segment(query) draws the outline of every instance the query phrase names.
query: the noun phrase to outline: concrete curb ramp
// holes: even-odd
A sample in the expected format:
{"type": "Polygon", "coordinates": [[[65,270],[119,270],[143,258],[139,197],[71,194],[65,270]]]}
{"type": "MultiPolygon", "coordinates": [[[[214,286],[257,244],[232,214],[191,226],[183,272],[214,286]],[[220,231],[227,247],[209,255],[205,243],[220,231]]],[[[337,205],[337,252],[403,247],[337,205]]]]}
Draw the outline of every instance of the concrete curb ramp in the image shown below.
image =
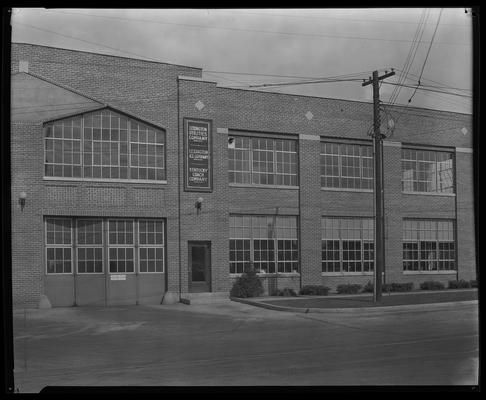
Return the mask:
{"type": "Polygon", "coordinates": [[[259,301],[230,297],[230,300],[233,301],[277,311],[284,311],[298,313],[327,313],[331,314],[342,313],[364,313],[381,314],[389,312],[406,311],[432,311],[455,306],[478,304],[478,300],[461,301],[451,302],[444,302],[408,305],[384,306],[369,307],[343,308],[308,308],[296,307],[280,306],[259,301]]]}

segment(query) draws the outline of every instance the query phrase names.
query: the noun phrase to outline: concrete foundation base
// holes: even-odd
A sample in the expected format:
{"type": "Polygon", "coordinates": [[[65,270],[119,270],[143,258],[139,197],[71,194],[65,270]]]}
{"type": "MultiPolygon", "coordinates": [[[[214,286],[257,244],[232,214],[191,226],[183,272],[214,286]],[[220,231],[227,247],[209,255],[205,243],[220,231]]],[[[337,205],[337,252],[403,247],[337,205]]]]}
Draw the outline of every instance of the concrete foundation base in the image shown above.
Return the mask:
{"type": "Polygon", "coordinates": [[[39,309],[47,309],[52,308],[52,306],[47,296],[45,295],[41,295],[40,298],[38,306],[39,309]]]}
{"type": "Polygon", "coordinates": [[[195,293],[187,292],[180,295],[185,299],[189,300],[191,304],[206,304],[217,303],[223,301],[229,301],[229,292],[211,292],[195,293]]]}
{"type": "Polygon", "coordinates": [[[174,292],[166,292],[162,300],[162,304],[166,305],[175,304],[179,302],[180,298],[178,293],[174,292]]]}

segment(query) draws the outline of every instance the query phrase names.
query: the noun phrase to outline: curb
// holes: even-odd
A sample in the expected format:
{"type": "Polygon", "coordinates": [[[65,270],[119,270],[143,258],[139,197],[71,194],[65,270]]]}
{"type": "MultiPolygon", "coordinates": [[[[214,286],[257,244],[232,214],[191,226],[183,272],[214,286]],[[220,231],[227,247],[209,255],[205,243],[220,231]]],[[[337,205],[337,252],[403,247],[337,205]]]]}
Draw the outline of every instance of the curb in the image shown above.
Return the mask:
{"type": "Polygon", "coordinates": [[[457,306],[466,305],[478,304],[478,300],[474,300],[450,302],[431,303],[407,305],[388,306],[345,308],[310,308],[279,306],[273,304],[269,304],[261,301],[254,301],[238,298],[230,297],[230,300],[236,302],[277,311],[282,311],[298,313],[327,313],[331,314],[342,313],[354,313],[358,312],[363,313],[372,313],[376,314],[401,311],[431,311],[438,310],[442,308],[447,308],[453,305],[457,306]]]}

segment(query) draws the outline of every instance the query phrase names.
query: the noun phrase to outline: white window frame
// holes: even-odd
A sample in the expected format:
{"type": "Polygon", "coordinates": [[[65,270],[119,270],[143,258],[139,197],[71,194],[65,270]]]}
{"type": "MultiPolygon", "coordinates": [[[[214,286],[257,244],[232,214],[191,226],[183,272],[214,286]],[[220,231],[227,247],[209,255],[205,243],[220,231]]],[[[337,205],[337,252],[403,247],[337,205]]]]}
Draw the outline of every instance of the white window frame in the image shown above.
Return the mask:
{"type": "MultiPolygon", "coordinates": [[[[42,175],[44,180],[83,181],[90,181],[126,183],[159,184],[167,184],[167,133],[165,129],[157,127],[143,121],[139,121],[132,117],[110,108],[103,108],[105,109],[94,110],[52,121],[46,122],[43,127],[43,171],[42,175]],[[84,176],[84,140],[84,126],[85,116],[89,114],[93,114],[101,112],[107,110],[113,113],[127,118],[127,139],[128,153],[127,178],[105,178],[101,177],[97,178],[84,176]],[[81,170],[81,177],[75,177],[53,176],[47,176],[45,171],[46,161],[46,130],[48,126],[53,126],[57,123],[61,123],[67,120],[79,117],[81,121],[80,151],[80,163],[72,166],[79,166],[81,170]],[[131,124],[132,120],[140,124],[146,125],[157,131],[164,133],[164,144],[152,143],[155,145],[161,145],[163,149],[163,156],[164,164],[163,168],[154,166],[155,170],[160,169],[164,171],[165,178],[160,180],[140,179],[134,179],[130,178],[131,174],[131,124]]],[[[119,141],[118,143],[118,164],[120,161],[119,141]]],[[[106,167],[111,169],[112,165],[104,165],[106,167]]],[[[54,165],[57,163],[50,163],[47,165],[54,165]]],[[[94,166],[92,161],[90,165],[92,167],[94,166]]],[[[77,139],[65,139],[68,140],[79,140],[77,139]]],[[[57,138],[60,140],[64,140],[64,138],[57,138]]],[[[92,143],[95,140],[91,139],[92,143]]],[[[107,143],[112,143],[111,140],[107,143]]],[[[53,137],[52,139],[58,139],[53,137]]],[[[121,167],[118,165],[117,168],[121,167]]]]}
{"type": "Polygon", "coordinates": [[[107,218],[106,220],[108,224],[107,235],[108,233],[107,246],[108,255],[107,259],[108,263],[107,270],[108,274],[113,275],[129,275],[127,274],[133,275],[137,274],[137,261],[136,256],[137,252],[136,249],[137,247],[135,239],[136,239],[135,234],[135,229],[136,225],[135,223],[136,219],[132,218],[124,218],[120,217],[118,218],[107,218]],[[110,260],[111,262],[110,254],[110,248],[125,248],[125,249],[129,248],[133,248],[133,263],[134,267],[132,272],[110,272],[110,260]],[[110,235],[110,221],[130,221],[132,224],[132,230],[133,242],[131,246],[124,244],[120,244],[114,245],[110,244],[109,233],[110,235]]]}
{"type": "Polygon", "coordinates": [[[45,264],[45,274],[48,276],[56,275],[61,276],[74,275],[74,262],[73,239],[73,221],[71,217],[65,218],[67,217],[54,217],[46,216],[44,220],[44,230],[45,238],[44,242],[45,250],[45,258],[44,256],[45,264]],[[47,220],[70,220],[70,224],[71,242],[69,245],[47,244],[47,220]],[[70,248],[71,252],[71,272],[61,272],[63,273],[49,272],[47,271],[48,266],[47,251],[50,247],[54,249],[59,248],[70,248]]]}
{"type": "Polygon", "coordinates": [[[143,274],[161,274],[165,273],[165,256],[166,258],[165,249],[165,219],[153,219],[141,218],[137,220],[138,224],[138,240],[137,244],[138,249],[137,254],[138,252],[138,273],[143,274]],[[162,239],[163,243],[160,245],[144,245],[140,244],[140,221],[149,221],[162,222],[162,239]],[[156,249],[162,248],[162,271],[141,271],[140,266],[141,259],[140,254],[140,250],[143,248],[147,249],[151,248],[156,249]]]}
{"type": "Polygon", "coordinates": [[[75,231],[75,240],[76,246],[75,244],[76,256],[76,274],[84,276],[85,275],[105,275],[105,243],[104,224],[105,220],[102,218],[84,218],[80,217],[74,219],[75,231]],[[102,241],[101,245],[95,245],[91,244],[87,245],[86,244],[80,245],[78,242],[78,225],[79,221],[90,221],[88,220],[95,221],[101,221],[102,230],[102,241]],[[79,272],[79,258],[78,249],[81,248],[102,248],[102,272],[79,272]]]}

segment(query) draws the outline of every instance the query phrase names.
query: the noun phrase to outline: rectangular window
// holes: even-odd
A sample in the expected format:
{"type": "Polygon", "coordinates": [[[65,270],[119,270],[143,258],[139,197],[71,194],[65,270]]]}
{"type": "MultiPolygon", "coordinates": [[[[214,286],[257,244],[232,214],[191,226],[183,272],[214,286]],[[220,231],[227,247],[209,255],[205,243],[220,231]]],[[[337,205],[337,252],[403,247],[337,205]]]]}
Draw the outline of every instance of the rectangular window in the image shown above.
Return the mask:
{"type": "Polygon", "coordinates": [[[56,122],[47,126],[45,130],[45,176],[71,177],[81,177],[81,118],[77,117],[61,121],[56,122]]]}
{"type": "Polygon", "coordinates": [[[77,270],[78,274],[91,273],[103,273],[103,220],[83,219],[76,220],[77,232],[77,241],[78,245],[77,250],[77,270]]]}
{"type": "Polygon", "coordinates": [[[73,118],[56,121],[45,125],[45,177],[67,177],[95,179],[127,179],[156,181],[165,180],[165,132],[148,126],[125,116],[106,109],[73,118]]]}
{"type": "Polygon", "coordinates": [[[228,160],[229,164],[228,168],[229,176],[229,182],[234,183],[251,184],[250,151],[250,138],[244,137],[235,137],[228,143],[228,160]]]}
{"type": "Polygon", "coordinates": [[[251,236],[250,232],[251,226],[249,216],[243,217],[230,216],[230,251],[229,255],[230,265],[230,273],[243,273],[250,265],[250,246],[251,236]]]}
{"type": "Polygon", "coordinates": [[[368,190],[373,188],[373,156],[372,147],[367,145],[348,144],[329,142],[321,142],[321,153],[320,157],[321,175],[321,187],[328,188],[353,189],[364,189],[368,190]]]}
{"type": "Polygon", "coordinates": [[[46,219],[46,272],[49,274],[72,274],[72,230],[71,219],[55,218],[46,219]]]}
{"type": "Polygon", "coordinates": [[[454,226],[453,221],[449,220],[413,220],[403,219],[403,271],[426,271],[455,270],[455,249],[454,226]]]}
{"type": "Polygon", "coordinates": [[[254,268],[258,271],[265,273],[275,273],[275,263],[276,257],[275,252],[274,218],[270,216],[253,216],[251,219],[252,227],[253,251],[254,268]]]}
{"type": "Polygon", "coordinates": [[[77,218],[46,218],[46,273],[51,274],[72,273],[72,263],[76,265],[75,273],[80,274],[105,274],[104,261],[106,256],[109,265],[108,273],[134,273],[136,267],[140,273],[163,273],[165,269],[165,244],[164,219],[117,219],[77,218]],[[103,237],[107,234],[107,240],[103,237]]]}
{"type": "Polygon", "coordinates": [[[134,243],[133,220],[108,220],[109,230],[108,234],[109,240],[109,273],[134,273],[134,243]]]}
{"type": "Polygon", "coordinates": [[[160,272],[164,272],[164,241],[163,222],[160,220],[139,220],[139,253],[140,273],[160,272]]]}
{"type": "Polygon", "coordinates": [[[454,193],[454,176],[453,153],[451,152],[410,149],[402,148],[402,190],[406,192],[450,193],[454,193]]]}
{"type": "Polygon", "coordinates": [[[341,273],[356,272],[371,272],[374,268],[374,223],[373,219],[367,218],[355,218],[321,217],[322,247],[322,272],[337,272],[341,273]]]}
{"type": "Polygon", "coordinates": [[[266,273],[286,273],[299,272],[299,262],[297,226],[297,216],[251,216],[231,215],[230,220],[230,273],[241,273],[252,265],[257,272],[266,273]]]}
{"type": "Polygon", "coordinates": [[[294,186],[298,186],[297,171],[297,144],[295,140],[291,140],[264,138],[254,138],[235,136],[229,138],[228,145],[228,164],[229,182],[234,183],[263,185],[294,186]]]}

